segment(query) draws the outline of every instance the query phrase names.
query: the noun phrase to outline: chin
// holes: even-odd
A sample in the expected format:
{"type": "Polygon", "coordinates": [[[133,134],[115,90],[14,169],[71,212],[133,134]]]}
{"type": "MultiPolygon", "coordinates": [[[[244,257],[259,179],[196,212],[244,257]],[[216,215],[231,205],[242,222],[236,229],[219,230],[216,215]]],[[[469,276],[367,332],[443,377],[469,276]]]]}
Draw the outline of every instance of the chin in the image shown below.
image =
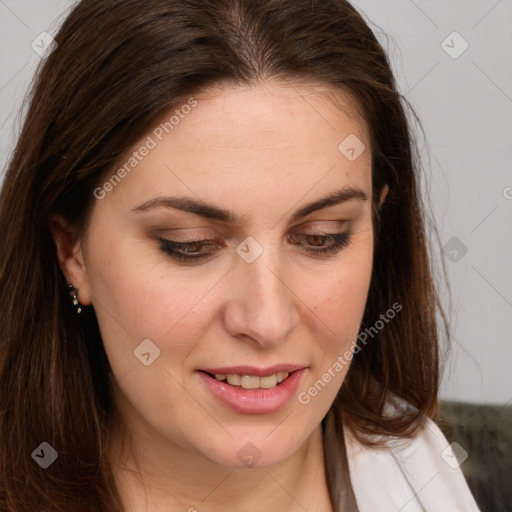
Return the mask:
{"type": "Polygon", "coordinates": [[[236,438],[227,446],[226,445],[218,446],[210,445],[206,456],[215,463],[230,469],[260,469],[272,467],[284,462],[292,456],[301,446],[301,440],[285,432],[278,434],[275,433],[270,436],[259,437],[247,435],[236,438]]]}

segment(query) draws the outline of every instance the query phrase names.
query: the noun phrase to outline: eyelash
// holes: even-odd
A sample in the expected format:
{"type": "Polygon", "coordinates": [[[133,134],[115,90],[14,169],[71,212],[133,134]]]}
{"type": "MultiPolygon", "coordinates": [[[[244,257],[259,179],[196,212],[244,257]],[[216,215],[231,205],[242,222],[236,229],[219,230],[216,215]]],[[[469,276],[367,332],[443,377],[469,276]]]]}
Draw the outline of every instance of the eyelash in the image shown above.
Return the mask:
{"type": "MultiPolygon", "coordinates": [[[[184,254],[179,250],[185,250],[189,247],[202,242],[214,242],[203,245],[212,245],[221,248],[214,240],[206,238],[186,243],[181,243],[166,239],[158,238],[161,250],[171,256],[172,259],[183,262],[198,262],[210,256],[213,253],[189,254],[184,254]]],[[[294,237],[302,238],[315,237],[319,237],[332,242],[330,246],[321,249],[315,248],[306,250],[306,252],[315,255],[323,255],[336,254],[349,245],[351,236],[350,232],[346,231],[339,233],[315,233],[294,235],[294,237]]]]}

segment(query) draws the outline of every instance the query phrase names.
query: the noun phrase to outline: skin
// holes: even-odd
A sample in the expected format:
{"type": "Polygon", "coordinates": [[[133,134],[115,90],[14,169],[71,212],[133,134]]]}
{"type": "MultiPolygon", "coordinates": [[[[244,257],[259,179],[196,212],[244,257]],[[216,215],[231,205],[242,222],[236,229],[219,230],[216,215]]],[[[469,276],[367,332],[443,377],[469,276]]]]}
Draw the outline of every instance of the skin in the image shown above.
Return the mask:
{"type": "MultiPolygon", "coordinates": [[[[365,307],[371,275],[373,247],[371,201],[352,200],[314,212],[291,224],[291,215],[302,206],[344,187],[359,188],[371,199],[371,153],[366,129],[350,96],[338,93],[343,109],[322,88],[304,84],[267,83],[248,87],[224,86],[194,97],[199,103],[115,188],[95,203],[87,232],[78,239],[63,218],[55,215],[50,225],[63,273],[78,290],[80,303],[94,307],[113,374],[113,389],[119,428],[132,436],[131,452],[122,455],[118,445],[111,451],[116,481],[127,511],[207,510],[212,512],[229,510],[260,511],[331,511],[324,468],[321,425],[348,371],[347,365],[305,406],[295,395],[283,408],[271,414],[249,415],[230,410],[209,393],[196,369],[247,364],[264,368],[279,363],[298,363],[307,368],[296,395],[309,389],[355,341],[365,307]],[[180,195],[202,200],[247,216],[243,224],[231,225],[162,206],[135,213],[132,209],[155,197],[180,195]],[[176,262],[160,248],[157,236],[181,242],[217,237],[221,245],[206,259],[194,264],[176,262]],[[348,229],[352,232],[349,245],[337,253],[318,256],[307,252],[316,245],[330,246],[332,241],[302,236],[295,245],[289,241],[292,234],[336,233],[348,229]],[[354,161],[349,161],[337,148],[348,135],[355,134],[368,148],[354,161]],[[250,235],[263,247],[263,253],[250,265],[234,251],[250,235]],[[144,339],[149,339],[160,349],[160,356],[147,367],[132,354],[144,339]],[[236,454],[249,442],[256,446],[261,459],[248,469],[236,454]]],[[[209,253],[211,246],[192,248],[209,253]]],[[[385,198],[387,187],[382,190],[381,203],[385,198]]],[[[150,132],[133,149],[140,147],[150,132]]]]}

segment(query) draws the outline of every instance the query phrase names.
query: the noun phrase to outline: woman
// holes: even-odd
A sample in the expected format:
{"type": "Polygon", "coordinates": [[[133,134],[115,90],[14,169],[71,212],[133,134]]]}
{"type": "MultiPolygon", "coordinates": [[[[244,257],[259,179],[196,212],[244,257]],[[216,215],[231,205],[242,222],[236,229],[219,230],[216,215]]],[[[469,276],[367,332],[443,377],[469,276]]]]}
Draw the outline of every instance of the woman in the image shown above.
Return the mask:
{"type": "Polygon", "coordinates": [[[449,331],[434,285],[409,125],[385,53],[359,14],[344,0],[272,0],[87,0],[78,3],[67,17],[37,75],[21,135],[9,165],[0,199],[1,273],[1,504],[5,511],[167,511],[171,510],[446,511],[478,510],[457,463],[447,464],[455,455],[435,424],[439,374],[437,312],[449,331]]]}

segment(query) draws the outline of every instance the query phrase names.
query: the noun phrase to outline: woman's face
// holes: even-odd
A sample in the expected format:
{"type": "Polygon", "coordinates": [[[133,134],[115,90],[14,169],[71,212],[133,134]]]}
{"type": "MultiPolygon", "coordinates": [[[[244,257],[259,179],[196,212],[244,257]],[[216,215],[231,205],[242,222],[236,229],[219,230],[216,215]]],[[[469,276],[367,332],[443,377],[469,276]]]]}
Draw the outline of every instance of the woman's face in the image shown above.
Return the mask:
{"type": "MultiPolygon", "coordinates": [[[[224,87],[189,100],[170,113],[144,137],[112,172],[117,177],[97,191],[89,229],[77,248],[74,261],[64,263],[69,280],[78,288],[81,303],[94,305],[115,382],[115,398],[123,419],[142,445],[156,445],[232,467],[269,466],[289,458],[312,434],[328,411],[347,373],[350,357],[364,311],[372,271],[371,156],[365,127],[355,116],[348,116],[313,86],[268,84],[248,88],[224,87]],[[336,201],[321,202],[338,194],[336,201]]],[[[344,95],[345,107],[353,112],[354,104],[344,95]]]]}

